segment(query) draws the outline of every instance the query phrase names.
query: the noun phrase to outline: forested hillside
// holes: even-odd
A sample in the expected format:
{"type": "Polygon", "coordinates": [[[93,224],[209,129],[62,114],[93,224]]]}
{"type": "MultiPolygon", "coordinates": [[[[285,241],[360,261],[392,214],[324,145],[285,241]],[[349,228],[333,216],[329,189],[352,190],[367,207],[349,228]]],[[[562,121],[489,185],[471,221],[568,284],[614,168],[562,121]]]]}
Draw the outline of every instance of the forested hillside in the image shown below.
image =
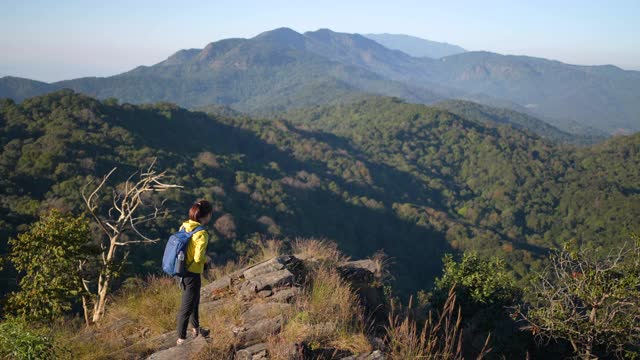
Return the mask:
{"type": "Polygon", "coordinates": [[[446,226],[449,243],[468,249],[488,250],[500,247],[508,252],[513,248],[527,249],[526,253],[558,246],[569,239],[595,246],[607,246],[623,240],[630,231],[638,231],[637,219],[640,209],[638,205],[640,169],[640,134],[614,138],[596,146],[584,148],[557,145],[531,134],[518,131],[509,126],[490,126],[422,105],[407,104],[398,99],[386,98],[373,98],[353,104],[297,111],[284,116],[295,123],[334,134],[375,162],[409,174],[420,183],[427,195],[412,191],[408,205],[414,217],[437,228],[441,219],[453,220],[456,225],[446,226]],[[446,213],[446,217],[432,215],[437,210],[446,213]],[[460,230],[461,223],[473,230],[460,230]]]}
{"type": "Polygon", "coordinates": [[[588,129],[585,134],[571,134],[561,130],[537,118],[530,115],[505,108],[498,108],[462,100],[446,100],[432,105],[433,106],[453,113],[464,118],[487,124],[491,126],[498,125],[509,125],[522,130],[527,130],[544,138],[559,143],[583,145],[593,144],[602,141],[606,138],[606,134],[598,135],[598,131],[594,129],[588,129]]]}
{"type": "MultiPolygon", "coordinates": [[[[440,270],[442,254],[459,250],[476,250],[482,254],[503,254],[516,275],[525,276],[528,266],[537,266],[548,249],[569,240],[606,249],[627,239],[629,231],[639,232],[640,201],[640,135],[617,137],[595,147],[577,148],[558,145],[508,126],[489,126],[428,106],[407,104],[395,98],[370,98],[354,103],[296,111],[274,121],[191,112],[170,104],[141,105],[117,104],[114,100],[100,101],[66,90],[23,101],[22,105],[6,99],[0,103],[0,179],[1,247],[6,254],[7,239],[23,231],[46,209],[54,206],[80,214],[84,211],[79,190],[90,180],[100,178],[116,165],[118,183],[155,160],[157,169],[166,170],[183,189],[166,193],[166,208],[174,211],[146,231],[164,238],[183,220],[188,204],[201,196],[215,203],[215,226],[219,239],[210,249],[219,261],[251,251],[251,240],[262,236],[289,239],[304,236],[333,238],[345,253],[358,258],[382,249],[392,257],[397,290],[402,293],[429,287],[440,270]]],[[[161,244],[147,247],[129,260],[126,274],[159,271],[161,244]]],[[[3,292],[15,284],[10,271],[3,272],[3,292]]]]}

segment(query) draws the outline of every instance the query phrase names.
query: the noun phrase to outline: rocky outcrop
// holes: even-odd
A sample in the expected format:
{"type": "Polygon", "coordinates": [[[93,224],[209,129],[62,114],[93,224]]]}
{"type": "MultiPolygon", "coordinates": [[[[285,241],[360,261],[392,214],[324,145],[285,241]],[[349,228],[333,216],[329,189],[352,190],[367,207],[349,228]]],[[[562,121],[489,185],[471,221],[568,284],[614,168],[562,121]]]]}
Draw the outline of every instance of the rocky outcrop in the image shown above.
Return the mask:
{"type": "MultiPolygon", "coordinates": [[[[286,320],[285,314],[290,313],[298,296],[304,291],[305,277],[309,264],[294,256],[279,256],[234,272],[215,280],[201,289],[200,315],[216,311],[234,305],[239,313],[236,324],[231,327],[233,333],[235,347],[228,356],[241,360],[246,359],[257,360],[270,358],[268,341],[271,336],[281,331],[286,320]]],[[[172,359],[211,358],[206,351],[208,339],[200,337],[190,340],[179,346],[175,346],[175,332],[170,332],[134,345],[120,351],[113,356],[120,358],[135,358],[134,354],[140,355],[140,349],[156,349],[146,358],[155,360],[172,359]]],[[[370,259],[341,263],[337,269],[343,278],[353,284],[354,291],[365,295],[360,301],[368,307],[380,309],[381,305],[370,302],[382,300],[367,294],[376,288],[376,266],[370,259]]],[[[311,350],[307,344],[299,343],[288,344],[291,359],[316,359],[380,360],[386,358],[380,350],[365,354],[349,354],[348,352],[329,349],[311,350]]],[[[317,332],[321,332],[324,325],[331,332],[333,324],[318,324],[317,332]]]]}
{"type": "Polygon", "coordinates": [[[203,337],[197,337],[194,339],[190,339],[181,345],[179,346],[174,346],[164,350],[156,352],[147,358],[150,360],[190,360],[195,358],[204,351],[207,345],[207,340],[203,337]]]}

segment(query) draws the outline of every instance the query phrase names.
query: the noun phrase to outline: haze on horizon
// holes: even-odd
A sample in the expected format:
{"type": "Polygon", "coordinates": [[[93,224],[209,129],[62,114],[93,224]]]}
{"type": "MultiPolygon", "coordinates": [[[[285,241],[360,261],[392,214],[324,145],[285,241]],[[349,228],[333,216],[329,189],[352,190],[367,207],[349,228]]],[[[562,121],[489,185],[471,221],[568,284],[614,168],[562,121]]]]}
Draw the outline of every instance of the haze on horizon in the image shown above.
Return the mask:
{"type": "Polygon", "coordinates": [[[469,50],[484,50],[504,54],[525,55],[552,59],[572,64],[591,65],[612,64],[628,70],[640,70],[640,47],[636,36],[640,33],[640,1],[624,0],[614,2],[569,0],[558,3],[546,0],[515,3],[504,0],[489,0],[484,2],[458,1],[454,4],[431,1],[401,0],[392,3],[377,1],[326,1],[321,4],[303,4],[291,1],[188,1],[180,2],[143,0],[132,4],[122,0],[105,2],[74,0],[63,0],[53,3],[42,0],[3,0],[0,4],[0,76],[16,76],[49,82],[87,76],[110,76],[129,70],[139,65],[151,65],[161,61],[180,49],[202,48],[210,42],[233,37],[252,37],[262,32],[281,27],[289,27],[299,32],[328,28],[334,31],[353,33],[381,33],[406,34],[430,40],[455,44],[469,50]]]}

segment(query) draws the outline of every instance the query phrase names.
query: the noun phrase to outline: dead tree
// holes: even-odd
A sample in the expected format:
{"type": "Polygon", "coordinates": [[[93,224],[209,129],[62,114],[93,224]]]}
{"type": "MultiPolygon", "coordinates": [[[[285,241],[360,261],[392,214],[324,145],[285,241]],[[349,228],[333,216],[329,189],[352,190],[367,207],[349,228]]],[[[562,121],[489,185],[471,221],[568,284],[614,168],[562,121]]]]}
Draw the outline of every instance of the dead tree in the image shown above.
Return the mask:
{"type": "MultiPolygon", "coordinates": [[[[126,258],[127,252],[120,259],[116,258],[117,248],[140,243],[148,244],[156,242],[160,239],[152,239],[142,234],[137,227],[143,224],[153,221],[159,217],[164,201],[160,204],[151,206],[145,203],[152,193],[165,191],[174,188],[180,188],[181,186],[164,183],[166,172],[157,173],[153,168],[155,161],[146,171],[140,172],[138,181],[133,181],[137,173],[132,174],[119,189],[114,189],[111,208],[105,214],[101,213],[100,195],[109,179],[116,169],[114,167],[90,193],[86,189],[94,183],[89,183],[82,191],[82,196],[89,212],[98,225],[104,235],[100,244],[101,250],[100,263],[97,282],[97,291],[93,292],[89,291],[89,280],[83,280],[83,284],[87,293],[91,294],[92,299],[83,298],[83,303],[85,314],[85,319],[89,324],[89,305],[93,305],[91,321],[95,323],[101,319],[105,312],[106,300],[111,282],[114,277],[114,271],[126,258]]],[[[80,271],[85,264],[79,263],[80,271]]]]}

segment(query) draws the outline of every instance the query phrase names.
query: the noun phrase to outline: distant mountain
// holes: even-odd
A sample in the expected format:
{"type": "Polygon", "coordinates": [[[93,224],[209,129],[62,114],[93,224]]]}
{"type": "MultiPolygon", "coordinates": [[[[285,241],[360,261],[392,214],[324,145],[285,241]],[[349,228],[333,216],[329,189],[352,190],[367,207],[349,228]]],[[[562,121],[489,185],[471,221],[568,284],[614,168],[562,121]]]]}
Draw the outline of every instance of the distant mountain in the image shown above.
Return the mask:
{"type": "Polygon", "coordinates": [[[518,129],[530,131],[542,137],[558,143],[569,143],[582,145],[598,143],[607,137],[603,136],[591,135],[593,136],[571,134],[561,130],[539,119],[527,114],[504,108],[498,108],[463,100],[447,100],[433,105],[434,107],[451,112],[467,119],[491,125],[508,125],[518,129]]]}
{"type": "Polygon", "coordinates": [[[385,33],[381,34],[365,34],[364,36],[377,42],[388,48],[402,51],[403,52],[415,57],[427,57],[436,59],[447,56],[466,52],[466,50],[459,46],[446,43],[438,42],[402,34],[390,34],[385,33]]]}
{"type": "Polygon", "coordinates": [[[17,99],[39,94],[47,89],[68,88],[100,98],[114,97],[127,102],[140,103],[166,101],[193,108],[214,104],[225,105],[242,112],[281,111],[357,98],[369,94],[401,97],[410,102],[429,104],[447,99],[461,99],[528,113],[550,123],[563,131],[590,134],[590,127],[610,134],[640,131],[640,72],[622,70],[613,66],[575,66],[549,60],[522,56],[508,56],[484,52],[467,52],[436,59],[414,57],[400,51],[390,49],[369,38],[356,34],[337,33],[327,29],[301,34],[285,27],[263,33],[251,39],[226,39],[209,44],[203,49],[180,50],[164,61],[152,66],[141,66],[122,74],[104,78],[83,78],[48,84],[42,83],[30,84],[10,78],[0,79],[3,95],[17,99]]]}
{"type": "Polygon", "coordinates": [[[21,101],[27,98],[51,92],[59,89],[58,86],[38,81],[16,77],[7,76],[0,78],[0,98],[11,98],[17,101],[21,101]]]}
{"type": "Polygon", "coordinates": [[[555,61],[524,56],[509,56],[486,52],[468,52],[435,60],[429,67],[431,71],[431,80],[455,88],[508,100],[525,107],[531,112],[548,120],[554,125],[562,129],[571,131],[575,124],[585,127],[591,127],[611,133],[619,131],[632,132],[640,130],[640,72],[623,70],[614,66],[586,66],[570,65],[555,61]]]}
{"type": "Polygon", "coordinates": [[[198,107],[214,104],[227,105],[244,112],[285,109],[329,102],[346,97],[369,93],[397,96],[417,102],[432,102],[445,98],[423,87],[396,81],[377,74],[354,62],[338,62],[331,57],[322,55],[319,44],[312,39],[287,28],[283,28],[263,33],[251,39],[228,39],[209,44],[202,50],[193,49],[180,51],[164,61],[152,66],[141,66],[125,73],[107,78],[85,78],[59,82],[57,86],[66,87],[100,98],[114,97],[134,103],[169,101],[187,107],[198,107]]]}

